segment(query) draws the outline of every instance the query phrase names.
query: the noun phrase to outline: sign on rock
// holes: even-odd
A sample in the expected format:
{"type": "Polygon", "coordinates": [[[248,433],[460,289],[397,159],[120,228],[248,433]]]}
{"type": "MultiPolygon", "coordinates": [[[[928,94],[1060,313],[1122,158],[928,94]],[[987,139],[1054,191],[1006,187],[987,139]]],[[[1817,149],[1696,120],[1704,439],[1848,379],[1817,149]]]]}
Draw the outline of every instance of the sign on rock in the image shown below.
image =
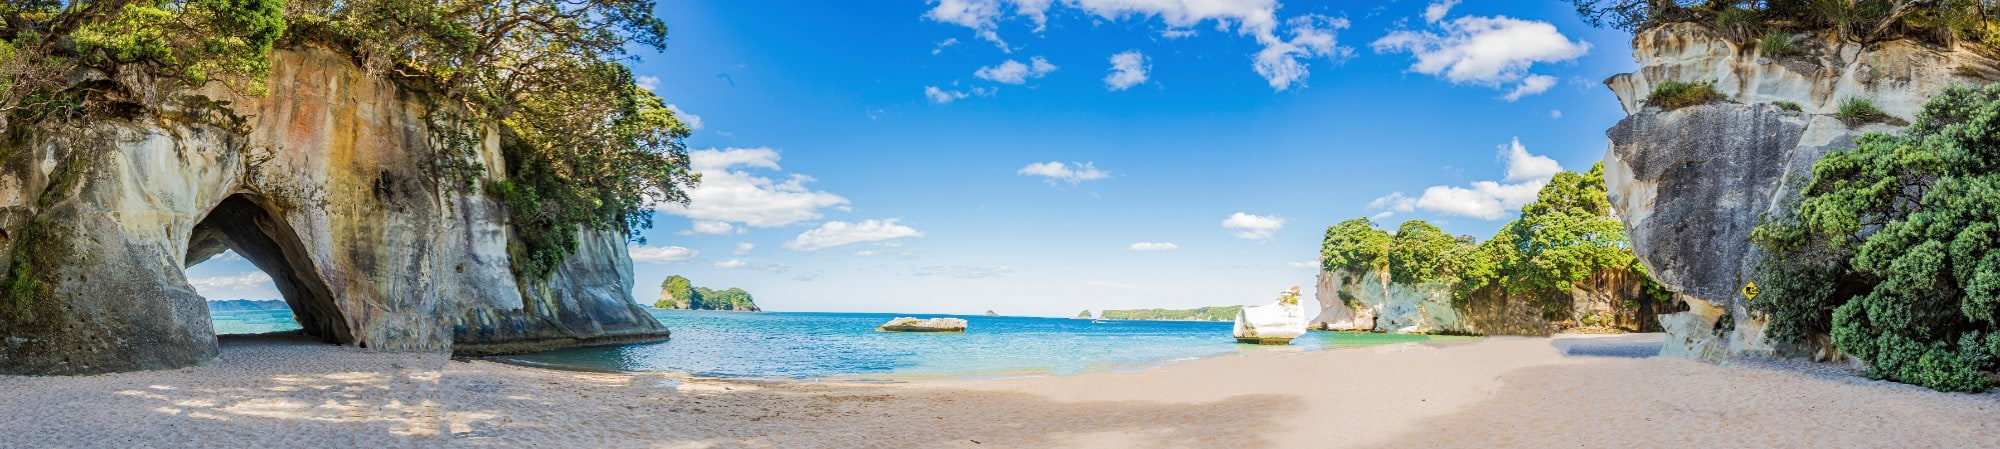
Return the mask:
{"type": "Polygon", "coordinates": [[[1741,293],[1745,298],[1754,300],[1755,297],[1760,294],[1761,290],[1754,282],[1750,282],[1743,287],[1741,293]]]}

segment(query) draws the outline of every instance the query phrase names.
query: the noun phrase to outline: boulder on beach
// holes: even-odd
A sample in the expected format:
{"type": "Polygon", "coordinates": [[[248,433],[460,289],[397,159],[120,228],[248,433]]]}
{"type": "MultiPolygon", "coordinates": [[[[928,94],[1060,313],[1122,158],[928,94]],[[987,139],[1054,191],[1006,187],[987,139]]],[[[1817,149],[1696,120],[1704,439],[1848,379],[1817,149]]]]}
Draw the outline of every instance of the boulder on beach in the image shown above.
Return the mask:
{"type": "Polygon", "coordinates": [[[943,318],[921,319],[910,317],[899,317],[891,320],[878,328],[878,331],[889,332],[964,332],[967,327],[967,320],[955,318],[943,318]]]}
{"type": "Polygon", "coordinates": [[[1306,332],[1304,312],[1298,300],[1299,287],[1295,286],[1289,291],[1282,294],[1279,300],[1269,305],[1244,307],[1237,314],[1232,334],[1240,342],[1273,345],[1289,344],[1292,339],[1306,332]]]}

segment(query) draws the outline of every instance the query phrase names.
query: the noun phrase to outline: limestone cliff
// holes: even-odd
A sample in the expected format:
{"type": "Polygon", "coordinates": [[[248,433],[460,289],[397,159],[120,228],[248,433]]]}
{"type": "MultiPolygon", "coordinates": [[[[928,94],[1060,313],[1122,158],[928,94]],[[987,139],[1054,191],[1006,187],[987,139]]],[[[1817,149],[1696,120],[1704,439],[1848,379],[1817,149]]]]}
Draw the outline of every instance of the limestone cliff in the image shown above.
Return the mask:
{"type": "MultiPolygon", "coordinates": [[[[631,300],[632,273],[623,238],[618,231],[580,231],[581,248],[544,281],[519,281],[509,261],[513,238],[504,205],[478,192],[440,183],[423,101],[412,92],[364,71],[339,53],[310,47],[276,52],[266,96],[244,96],[217,89],[202,92],[249,120],[235,127],[189,119],[199,108],[169,105],[158,113],[101,114],[85,119],[10,126],[0,152],[0,266],[7,267],[5,300],[0,310],[0,373],[73,374],[181,367],[211,362],[217,350],[206,306],[185,278],[184,269],[231,248],[268,273],[308,333],[330,342],[380,350],[489,352],[525,350],[571,344],[665,338],[667,330],[631,300]]],[[[496,182],[505,172],[498,133],[489,133],[472,160],[490,168],[476,184],[496,182]]]]}
{"type": "Polygon", "coordinates": [[[1949,85],[1991,82],[1994,61],[1969,50],[1932,47],[1910,41],[1892,41],[1866,45],[1800,36],[1808,55],[1773,58],[1761,55],[1756,42],[1737,43],[1697,24],[1670,24],[1637,33],[1632,47],[1640,69],[1605,81],[1630,115],[1606,133],[1612,141],[1605,160],[1606,183],[1614,209],[1626,226],[1634,250],[1658,282],[1673,291],[1690,309],[1660,318],[1670,337],[1665,354],[1714,359],[1742,353],[1831,354],[1823,348],[1778,348],[1763,337],[1764,322],[1745,310],[1741,294],[1756,254],[1748,236],[1763,214],[1774,212],[1810,173],[1811,165],[1830,150],[1848,148],[1862,132],[1898,130],[1879,124],[1851,128],[1833,116],[1843,100],[1865,98],[1890,115],[1910,119],[1927,99],[1949,85]],[[1729,101],[1668,111],[1642,105],[1654,85],[1667,81],[1710,82],[1729,101]],[[1797,104],[1798,111],[1779,106],[1797,104]]]}
{"type": "Polygon", "coordinates": [[[1530,299],[1483,291],[1455,301],[1453,287],[1445,284],[1400,284],[1391,282],[1387,270],[1359,271],[1338,270],[1320,272],[1316,294],[1321,307],[1321,313],[1309,323],[1309,328],[1326,330],[1440,334],[1519,335],[1544,336],[1566,330],[1583,327],[1629,331],[1651,331],[1659,329],[1649,302],[1645,299],[1644,280],[1624,271],[1600,273],[1589,277],[1571,289],[1565,302],[1571,306],[1559,313],[1545,313],[1543,307],[1530,299]]]}

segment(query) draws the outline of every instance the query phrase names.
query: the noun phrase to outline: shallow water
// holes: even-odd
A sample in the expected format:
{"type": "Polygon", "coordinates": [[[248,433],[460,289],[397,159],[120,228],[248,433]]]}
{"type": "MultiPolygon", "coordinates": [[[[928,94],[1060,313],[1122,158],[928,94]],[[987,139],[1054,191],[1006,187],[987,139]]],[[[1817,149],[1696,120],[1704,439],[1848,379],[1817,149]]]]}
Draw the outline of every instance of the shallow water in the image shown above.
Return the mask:
{"type": "Polygon", "coordinates": [[[301,328],[289,309],[274,310],[228,311],[210,311],[216,335],[232,334],[258,334],[283,331],[297,330],[301,328]]]}
{"type": "MultiPolygon", "coordinates": [[[[674,338],[660,343],[568,349],[507,357],[511,361],[573,369],[686,373],[705,377],[881,379],[1058,375],[1137,369],[1162,363],[1262,351],[1307,351],[1458,338],[1413,335],[1312,332],[1283,347],[1239,344],[1230,337],[1231,322],[1135,321],[1106,321],[1054,318],[951,316],[968,320],[968,332],[960,334],[887,333],[873,330],[897,315],[927,318],[952,315],[908,315],[865,313],[754,313],[665,310],[649,311],[672,330],[674,338]]],[[[299,329],[288,310],[212,313],[218,334],[264,333],[299,329]]]]}
{"type": "MultiPolygon", "coordinates": [[[[651,344],[571,349],[509,357],[521,362],[597,370],[678,372],[710,377],[807,378],[847,378],[997,377],[1046,374],[1061,375],[1140,368],[1158,363],[1260,351],[1303,351],[1423,341],[1439,338],[1417,335],[1367,334],[1312,332],[1287,346],[1238,345],[1230,336],[1231,322],[1113,321],[1098,323],[1080,319],[960,316],[970,322],[965,334],[884,333],[873,329],[894,317],[911,315],[860,313],[754,313],[654,310],[652,314],[673,330],[672,340],[651,344]]],[[[913,315],[924,319],[950,315],[913,315]]]]}

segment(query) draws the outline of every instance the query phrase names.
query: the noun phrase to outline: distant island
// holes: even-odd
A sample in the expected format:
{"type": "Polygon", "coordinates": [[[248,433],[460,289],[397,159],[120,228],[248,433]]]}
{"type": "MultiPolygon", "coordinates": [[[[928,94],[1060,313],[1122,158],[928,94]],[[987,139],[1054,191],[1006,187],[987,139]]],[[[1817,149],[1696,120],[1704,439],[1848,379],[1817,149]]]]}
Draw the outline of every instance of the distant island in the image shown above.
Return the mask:
{"type": "Polygon", "coordinates": [[[754,303],[752,295],[742,289],[733,287],[726,290],[717,291],[702,287],[696,287],[685,277],[678,275],[671,275],[663,282],[661,294],[654,307],[661,309],[758,312],[762,310],[754,303]]]}
{"type": "MultiPolygon", "coordinates": [[[[1158,320],[1181,321],[1232,321],[1242,306],[1219,306],[1190,309],[1143,309],[1121,310],[1102,310],[1097,318],[1105,320],[1158,320]]],[[[1087,312],[1078,318],[1087,317],[1087,312]]]]}
{"type": "Polygon", "coordinates": [[[1083,310],[1074,318],[1079,319],[1092,319],[1093,317],[1089,310],[1083,310]]]}
{"type": "Polygon", "coordinates": [[[209,301],[207,306],[211,312],[259,311],[266,310],[289,310],[288,304],[282,300],[261,300],[235,299],[233,300],[209,301]]]}

